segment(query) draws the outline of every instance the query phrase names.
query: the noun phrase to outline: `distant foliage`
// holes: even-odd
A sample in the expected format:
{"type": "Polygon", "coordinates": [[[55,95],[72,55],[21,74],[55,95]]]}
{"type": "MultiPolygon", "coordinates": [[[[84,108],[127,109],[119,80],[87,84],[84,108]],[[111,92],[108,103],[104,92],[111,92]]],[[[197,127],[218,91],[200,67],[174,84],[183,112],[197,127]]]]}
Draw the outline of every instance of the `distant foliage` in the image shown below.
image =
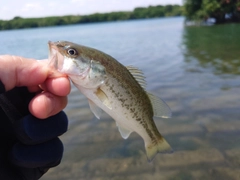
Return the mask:
{"type": "Polygon", "coordinates": [[[240,0],[185,0],[184,3],[184,15],[186,16],[187,20],[206,20],[210,18],[214,18],[216,21],[216,23],[235,22],[240,22],[240,0]]]}
{"type": "Polygon", "coordinates": [[[160,17],[169,16],[181,16],[182,14],[182,7],[178,5],[168,5],[164,6],[158,5],[160,6],[150,6],[147,8],[135,8],[133,12],[132,13],[132,17],[133,19],[148,18],[160,17]]]}
{"type": "Polygon", "coordinates": [[[165,6],[150,6],[146,8],[144,7],[135,8],[134,11],[130,12],[121,12],[101,13],[97,13],[89,15],[80,15],[76,16],[72,15],[64,16],[57,16],[41,18],[22,18],[18,16],[13,18],[13,19],[8,21],[0,20],[0,30],[16,29],[29,28],[43,27],[48,26],[53,26],[73,24],[88,23],[96,22],[117,21],[135,19],[139,19],[152,18],[170,16],[181,16],[183,13],[182,6],[176,5],[167,5],[165,6]]]}

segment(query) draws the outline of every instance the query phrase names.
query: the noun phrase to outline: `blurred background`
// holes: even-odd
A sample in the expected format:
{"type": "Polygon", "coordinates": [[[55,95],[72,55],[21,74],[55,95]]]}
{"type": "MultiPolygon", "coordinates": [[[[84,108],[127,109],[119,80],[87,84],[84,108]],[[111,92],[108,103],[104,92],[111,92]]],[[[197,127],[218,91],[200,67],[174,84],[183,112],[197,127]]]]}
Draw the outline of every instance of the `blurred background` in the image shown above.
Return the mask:
{"type": "Polygon", "coordinates": [[[48,1],[19,1],[9,0],[0,6],[0,35],[1,43],[0,54],[7,54],[16,55],[38,59],[46,59],[48,55],[47,41],[65,40],[96,48],[114,57],[123,64],[136,66],[144,72],[147,82],[147,90],[161,97],[171,108],[173,115],[171,119],[156,118],[155,122],[160,132],[167,140],[174,150],[174,154],[158,154],[150,164],[147,160],[143,140],[136,133],[132,133],[127,140],[122,139],[114,121],[107,114],[103,114],[101,120],[96,119],[89,108],[86,98],[73,86],[69,99],[69,103],[65,110],[69,118],[69,131],[61,136],[65,149],[64,156],[61,164],[44,175],[40,180],[80,180],[84,179],[95,180],[119,180],[123,179],[134,180],[144,179],[189,180],[195,179],[222,180],[231,180],[240,179],[240,95],[240,23],[240,0],[189,0],[183,1],[179,0],[165,1],[161,0],[135,1],[124,0],[120,1],[97,0],[48,1]]]}

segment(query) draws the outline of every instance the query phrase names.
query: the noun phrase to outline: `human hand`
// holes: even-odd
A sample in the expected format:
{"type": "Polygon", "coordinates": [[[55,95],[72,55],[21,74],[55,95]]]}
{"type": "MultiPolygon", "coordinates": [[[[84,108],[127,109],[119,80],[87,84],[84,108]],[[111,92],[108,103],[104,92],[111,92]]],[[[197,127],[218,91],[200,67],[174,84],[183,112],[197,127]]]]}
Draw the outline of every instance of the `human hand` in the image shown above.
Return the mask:
{"type": "Polygon", "coordinates": [[[51,70],[46,62],[37,61],[14,56],[0,56],[0,80],[2,87],[0,84],[0,115],[1,119],[0,134],[0,141],[2,145],[0,148],[0,179],[7,179],[12,180],[19,179],[34,180],[39,178],[51,167],[58,165],[62,157],[63,147],[61,141],[56,137],[62,134],[67,130],[67,117],[61,110],[67,105],[67,99],[66,97],[70,91],[70,84],[68,78],[62,75],[60,75],[51,70]]]}
{"type": "Polygon", "coordinates": [[[15,87],[19,87],[26,86],[30,92],[40,92],[29,102],[29,110],[32,115],[41,119],[48,117],[57,113],[65,107],[67,103],[67,96],[70,92],[70,83],[66,75],[60,75],[55,71],[51,69],[46,61],[38,61],[15,56],[0,56],[0,80],[4,86],[5,91],[9,91],[15,87]]]}

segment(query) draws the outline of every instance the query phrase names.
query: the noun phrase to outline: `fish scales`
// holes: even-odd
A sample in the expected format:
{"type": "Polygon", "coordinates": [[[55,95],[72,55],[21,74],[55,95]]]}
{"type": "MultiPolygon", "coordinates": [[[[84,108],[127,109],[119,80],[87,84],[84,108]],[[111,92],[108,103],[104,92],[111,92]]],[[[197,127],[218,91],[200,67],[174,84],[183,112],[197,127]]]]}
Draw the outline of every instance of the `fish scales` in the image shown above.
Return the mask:
{"type": "MultiPolygon", "coordinates": [[[[132,118],[136,119],[139,123],[143,125],[149,135],[154,143],[156,142],[156,141],[152,132],[152,131],[148,130],[149,127],[145,121],[152,118],[153,117],[153,113],[152,108],[147,107],[152,106],[148,97],[145,92],[134,78],[130,72],[126,71],[126,67],[121,64],[113,58],[110,56],[104,53],[98,52],[96,53],[95,49],[88,48],[82,47],[82,48],[81,52],[85,52],[86,55],[90,57],[90,59],[98,59],[99,62],[106,68],[107,76],[110,76],[107,74],[112,74],[112,78],[108,78],[107,82],[106,83],[105,85],[110,88],[107,89],[107,91],[111,91],[115,96],[118,100],[122,102],[122,107],[124,107],[128,110],[133,114],[132,118]],[[137,113],[134,114],[135,110],[134,113],[130,107],[132,107],[134,103],[129,104],[125,104],[125,102],[127,98],[133,99],[137,99],[138,111],[135,112],[141,112],[142,112],[142,116],[138,116],[137,113]],[[122,86],[125,91],[124,94],[126,94],[126,99],[123,99],[123,97],[119,98],[116,92],[119,88],[117,87],[122,86]],[[115,87],[113,82],[111,87],[109,81],[109,79],[115,78],[117,85],[116,84],[115,87]]],[[[151,122],[151,126],[155,133],[159,135],[158,131],[153,121],[149,121],[150,124],[151,122]]],[[[120,92],[117,93],[120,94],[120,92]]],[[[123,93],[122,91],[121,94],[123,93]]]]}
{"type": "MultiPolygon", "coordinates": [[[[106,68],[107,73],[113,74],[112,78],[116,78],[117,85],[111,87],[111,88],[107,89],[107,91],[111,91],[120,102],[122,102],[122,107],[125,107],[129,112],[129,114],[132,114],[132,118],[137,120],[144,127],[151,138],[152,142],[156,142],[153,132],[157,134],[157,136],[160,135],[154,123],[152,123],[154,121],[145,122],[149,119],[152,119],[153,115],[153,112],[151,108],[148,107],[152,105],[151,104],[150,101],[148,97],[145,92],[138,83],[129,72],[124,69],[126,68],[114,60],[112,58],[110,62],[114,62],[116,64],[112,66],[115,67],[119,67],[115,69],[117,70],[106,68]],[[121,98],[118,98],[118,97],[117,93],[116,93],[119,88],[119,86],[122,86],[125,91],[126,92],[121,92],[122,93],[120,94],[125,94],[125,99],[121,98]],[[137,99],[137,102],[131,102],[133,101],[128,102],[127,99],[133,100],[137,99]],[[150,128],[154,131],[149,130],[149,128],[150,128]],[[123,71],[121,71],[121,68],[123,68],[123,71]],[[148,125],[148,123],[150,123],[150,127],[148,125]],[[141,115],[138,114],[141,113],[141,115]]],[[[111,77],[110,79],[109,77],[108,82],[110,81],[111,77]]],[[[120,93],[120,92],[118,92],[119,95],[120,93]]]]}
{"type": "Polygon", "coordinates": [[[134,131],[138,133],[144,140],[148,159],[151,161],[158,152],[172,152],[170,145],[165,140],[159,132],[153,120],[153,115],[167,117],[171,114],[168,106],[162,100],[156,100],[153,95],[149,95],[142,86],[145,82],[141,71],[133,67],[127,68],[109,55],[95,49],[64,41],[53,43],[49,41],[50,53],[50,58],[60,62],[60,72],[67,74],[76,86],[89,100],[89,104],[91,109],[98,119],[101,116],[97,107],[99,107],[111,116],[116,122],[122,137],[126,139],[134,131]],[[163,107],[163,111],[155,108],[155,102],[158,102],[157,107],[163,107]],[[55,51],[55,55],[53,55],[53,51],[55,51]]]}

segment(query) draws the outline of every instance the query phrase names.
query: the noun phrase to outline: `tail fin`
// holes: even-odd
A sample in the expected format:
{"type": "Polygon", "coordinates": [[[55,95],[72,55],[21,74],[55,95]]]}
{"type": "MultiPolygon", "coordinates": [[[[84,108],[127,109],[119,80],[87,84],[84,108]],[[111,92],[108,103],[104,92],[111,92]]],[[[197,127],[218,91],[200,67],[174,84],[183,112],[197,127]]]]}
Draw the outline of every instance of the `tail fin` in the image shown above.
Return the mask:
{"type": "Polygon", "coordinates": [[[156,144],[150,143],[146,143],[145,146],[146,151],[148,160],[150,162],[152,161],[157,153],[172,153],[173,151],[171,147],[166,140],[162,137],[161,137],[156,144]]]}

